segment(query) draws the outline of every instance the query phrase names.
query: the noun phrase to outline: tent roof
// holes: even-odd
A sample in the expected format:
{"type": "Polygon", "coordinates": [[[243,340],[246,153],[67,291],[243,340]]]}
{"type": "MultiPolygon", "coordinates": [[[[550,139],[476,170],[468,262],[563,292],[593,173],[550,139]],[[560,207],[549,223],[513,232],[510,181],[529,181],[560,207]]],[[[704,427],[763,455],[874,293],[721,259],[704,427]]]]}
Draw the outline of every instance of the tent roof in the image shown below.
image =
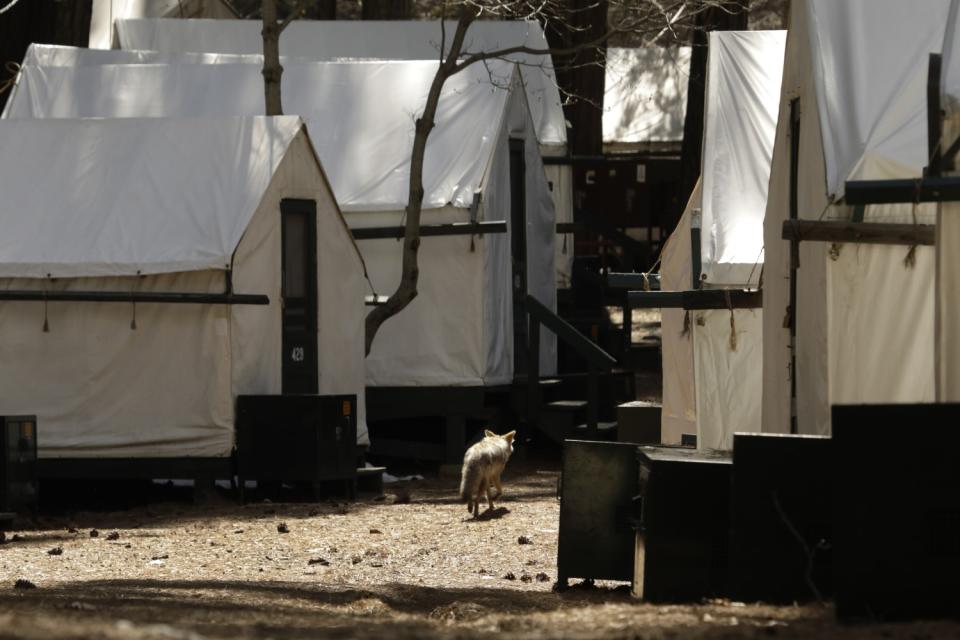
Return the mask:
{"type": "MultiPolygon", "coordinates": [[[[951,0],[928,0],[919,4],[896,0],[808,0],[805,7],[810,27],[808,46],[813,66],[825,159],[828,194],[841,197],[847,180],[919,177],[928,162],[926,122],[926,86],[929,54],[944,51],[944,37],[957,31],[955,21],[949,28],[951,0]]],[[[955,46],[944,63],[946,82],[945,93],[960,96],[960,53],[955,46]]]]}
{"type": "Polygon", "coordinates": [[[0,121],[0,262],[0,277],[68,277],[132,275],[229,268],[232,255],[293,138],[304,128],[301,119],[293,116],[252,118],[0,121]]]}
{"type": "MultiPolygon", "coordinates": [[[[320,21],[298,20],[290,23],[280,39],[281,56],[317,61],[344,59],[393,60],[436,60],[443,35],[440,21],[320,21]]],[[[196,52],[239,54],[262,54],[261,22],[251,20],[208,20],[133,19],[116,21],[121,49],[150,50],[171,53],[196,52]]],[[[528,100],[539,142],[546,145],[562,145],[566,143],[566,126],[552,61],[549,56],[517,53],[506,56],[507,60],[520,64],[528,100]]],[[[464,45],[465,54],[517,46],[541,49],[549,48],[543,30],[537,21],[477,21],[469,28],[464,45]]],[[[455,23],[448,20],[445,24],[448,43],[455,29],[455,23]]]]}
{"type": "Polygon", "coordinates": [[[777,124],[786,35],[786,31],[716,31],[710,33],[705,112],[702,178],[702,250],[703,272],[708,283],[724,285],[757,285],[763,248],[763,228],[773,147],[777,124]]]}
{"type": "MultiPolygon", "coordinates": [[[[295,64],[285,67],[282,86],[284,110],[302,116],[342,210],[402,210],[407,204],[409,167],[414,135],[415,116],[422,111],[438,62],[330,62],[295,64]]],[[[255,115],[263,113],[263,79],[258,64],[184,65],[112,65],[84,67],[23,67],[17,89],[8,104],[7,117],[41,118],[255,115]]],[[[429,139],[424,166],[424,208],[439,208],[451,204],[469,208],[476,191],[481,188],[505,112],[509,87],[514,80],[515,64],[495,60],[486,65],[472,65],[445,82],[433,132],[429,139]]]]}
{"type": "Polygon", "coordinates": [[[605,87],[603,121],[603,141],[607,143],[678,142],[682,140],[685,112],[691,47],[672,47],[624,48],[608,47],[606,56],[605,87]]]}

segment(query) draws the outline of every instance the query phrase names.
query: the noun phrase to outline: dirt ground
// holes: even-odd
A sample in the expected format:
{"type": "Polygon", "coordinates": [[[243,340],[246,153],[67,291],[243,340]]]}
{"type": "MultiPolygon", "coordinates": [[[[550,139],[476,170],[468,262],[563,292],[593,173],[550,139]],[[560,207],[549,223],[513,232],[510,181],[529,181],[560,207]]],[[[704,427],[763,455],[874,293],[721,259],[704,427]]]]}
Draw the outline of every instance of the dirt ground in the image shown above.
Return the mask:
{"type": "Polygon", "coordinates": [[[836,624],[829,606],[778,606],[721,602],[684,606],[656,606],[633,601],[625,587],[577,588],[554,594],[559,507],[556,497],[557,471],[540,465],[515,463],[506,476],[504,501],[487,517],[474,521],[456,498],[457,477],[432,477],[411,486],[385,498],[361,497],[357,502],[287,503],[258,502],[242,505],[223,497],[203,506],[171,501],[114,512],[83,512],[41,517],[38,528],[8,532],[0,551],[0,638],[202,639],[207,638],[469,638],[495,635],[502,638],[899,638],[915,640],[960,637],[960,624],[944,622],[849,627],[836,624]],[[17,580],[28,580],[35,588],[14,587],[17,580]]]}

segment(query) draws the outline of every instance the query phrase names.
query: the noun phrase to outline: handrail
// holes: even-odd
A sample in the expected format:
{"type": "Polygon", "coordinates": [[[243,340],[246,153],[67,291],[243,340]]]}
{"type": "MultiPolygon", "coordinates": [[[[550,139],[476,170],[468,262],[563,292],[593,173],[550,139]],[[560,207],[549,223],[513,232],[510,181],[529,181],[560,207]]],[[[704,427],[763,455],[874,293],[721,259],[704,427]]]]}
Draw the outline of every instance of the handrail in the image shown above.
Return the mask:
{"type": "Polygon", "coordinates": [[[661,289],[661,275],[657,273],[610,272],[606,273],[606,284],[607,288],[638,290],[642,290],[646,287],[655,291],[661,289]]]}
{"type": "Polygon", "coordinates": [[[1,290],[0,301],[87,302],[126,303],[205,304],[246,305],[269,305],[268,295],[256,294],[218,293],[152,292],[84,291],[62,290],[49,291],[39,290],[1,290]]]}
{"type": "MultiPolygon", "coordinates": [[[[462,222],[428,225],[421,225],[419,231],[420,237],[477,235],[507,233],[506,221],[485,221],[483,222],[462,222]]],[[[352,228],[351,232],[356,240],[384,239],[399,239],[404,237],[405,226],[386,226],[381,227],[352,228]]]]}
{"type": "Polygon", "coordinates": [[[524,304],[529,319],[527,388],[528,398],[527,415],[528,425],[534,427],[538,425],[541,400],[539,380],[540,330],[541,324],[550,330],[560,339],[567,343],[588,362],[588,387],[587,424],[588,432],[593,438],[598,434],[599,370],[610,371],[617,360],[532,296],[527,295],[524,304]]]}
{"type": "Polygon", "coordinates": [[[616,359],[581,333],[574,327],[552,311],[531,295],[527,295],[526,300],[527,309],[530,316],[549,329],[560,339],[568,344],[591,364],[603,370],[608,371],[617,363],[616,359]]]}

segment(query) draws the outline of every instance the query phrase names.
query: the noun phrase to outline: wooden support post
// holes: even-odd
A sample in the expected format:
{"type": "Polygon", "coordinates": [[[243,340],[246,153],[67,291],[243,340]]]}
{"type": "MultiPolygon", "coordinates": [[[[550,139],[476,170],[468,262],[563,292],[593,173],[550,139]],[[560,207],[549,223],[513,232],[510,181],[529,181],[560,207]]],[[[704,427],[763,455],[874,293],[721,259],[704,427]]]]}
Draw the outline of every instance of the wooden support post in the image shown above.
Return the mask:
{"type": "Polygon", "coordinates": [[[631,300],[629,293],[625,293],[622,309],[623,311],[623,320],[622,324],[623,332],[622,341],[624,362],[629,355],[632,345],[632,309],[631,300]]]}
{"type": "Polygon", "coordinates": [[[597,367],[591,363],[588,369],[588,388],[587,425],[588,433],[590,439],[597,439],[598,435],[599,386],[599,375],[597,367]]]}
{"type": "Polygon", "coordinates": [[[541,397],[539,367],[540,343],[540,322],[528,314],[529,330],[527,385],[527,424],[528,434],[536,430],[539,426],[539,420],[541,397]]]}

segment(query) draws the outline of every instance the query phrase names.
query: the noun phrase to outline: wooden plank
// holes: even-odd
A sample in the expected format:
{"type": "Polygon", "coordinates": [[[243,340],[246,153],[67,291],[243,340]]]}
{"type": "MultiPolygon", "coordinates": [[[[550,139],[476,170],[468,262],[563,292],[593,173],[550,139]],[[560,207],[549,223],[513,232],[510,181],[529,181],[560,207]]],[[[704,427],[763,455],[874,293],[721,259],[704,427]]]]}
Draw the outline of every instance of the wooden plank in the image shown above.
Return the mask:
{"type": "Polygon", "coordinates": [[[782,228],[782,239],[794,241],[815,241],[868,244],[903,245],[923,245],[932,246],[935,241],[935,225],[832,221],[800,220],[784,220],[782,228]]]}

